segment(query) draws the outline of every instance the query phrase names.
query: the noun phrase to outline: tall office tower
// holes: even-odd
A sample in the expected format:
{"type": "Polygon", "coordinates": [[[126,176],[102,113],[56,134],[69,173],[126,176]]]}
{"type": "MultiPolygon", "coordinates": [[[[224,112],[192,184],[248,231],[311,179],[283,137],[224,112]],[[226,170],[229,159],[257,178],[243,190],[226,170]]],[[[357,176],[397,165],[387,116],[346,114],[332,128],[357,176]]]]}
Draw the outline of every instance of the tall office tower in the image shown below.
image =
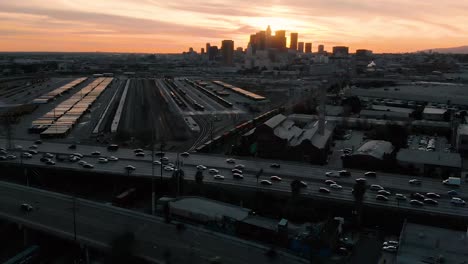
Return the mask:
{"type": "Polygon", "coordinates": [[[192,47],[190,47],[189,50],[190,53],[193,53],[194,51],[192,47]]]}
{"type": "Polygon", "coordinates": [[[305,53],[311,53],[312,51],[312,43],[305,43],[305,53]]]}
{"type": "Polygon", "coordinates": [[[297,50],[298,46],[298,33],[291,33],[290,36],[290,49],[295,50],[297,50]]]}
{"type": "Polygon", "coordinates": [[[201,48],[201,55],[204,55],[205,53],[205,49],[203,48],[201,48]]]}
{"type": "Polygon", "coordinates": [[[275,32],[275,42],[273,47],[281,50],[286,48],[286,31],[284,30],[279,30],[275,32]]]}
{"type": "Polygon", "coordinates": [[[270,37],[272,32],[269,24],[266,31],[266,36],[269,37],[270,37]]]}
{"type": "Polygon", "coordinates": [[[206,43],[206,48],[205,49],[207,54],[209,55],[210,49],[210,43],[206,43]]]}
{"type": "Polygon", "coordinates": [[[303,53],[304,51],[304,42],[298,42],[298,50],[297,48],[298,52],[303,53]]]}
{"type": "Polygon", "coordinates": [[[223,63],[226,65],[232,65],[233,63],[234,42],[233,40],[232,40],[223,40],[221,49],[223,58],[223,63]]]}
{"type": "Polygon", "coordinates": [[[347,57],[349,54],[349,48],[345,46],[337,46],[333,47],[333,56],[338,57],[347,57]]]}
{"type": "Polygon", "coordinates": [[[324,52],[324,44],[323,46],[322,44],[318,46],[318,53],[323,54],[324,52]]]}
{"type": "Polygon", "coordinates": [[[257,46],[257,34],[251,34],[250,37],[249,43],[252,47],[253,48],[255,49],[257,46]]]}
{"type": "Polygon", "coordinates": [[[266,32],[264,31],[259,31],[261,32],[257,32],[256,35],[255,40],[256,38],[256,43],[255,48],[259,50],[264,50],[266,47],[266,32]]]}
{"type": "Polygon", "coordinates": [[[208,52],[209,59],[210,61],[214,61],[216,58],[218,54],[218,47],[216,46],[210,46],[210,48],[208,52]]]}

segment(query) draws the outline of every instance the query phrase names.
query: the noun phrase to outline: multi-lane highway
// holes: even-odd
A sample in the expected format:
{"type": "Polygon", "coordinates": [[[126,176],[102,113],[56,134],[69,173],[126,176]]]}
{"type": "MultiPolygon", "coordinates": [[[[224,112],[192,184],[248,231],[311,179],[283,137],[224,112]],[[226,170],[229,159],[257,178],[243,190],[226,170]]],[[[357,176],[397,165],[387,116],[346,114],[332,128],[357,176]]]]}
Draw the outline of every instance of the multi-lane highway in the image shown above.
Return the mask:
{"type": "MultiPolygon", "coordinates": [[[[31,228],[40,230],[69,239],[74,239],[73,213],[75,208],[77,242],[96,247],[108,247],[114,238],[126,232],[132,232],[135,236],[135,245],[134,250],[137,255],[151,261],[161,263],[167,250],[171,251],[171,263],[208,263],[208,260],[216,256],[220,256],[223,263],[271,263],[265,253],[269,249],[258,244],[190,226],[179,232],[174,224],[167,224],[160,218],[81,199],[74,200],[73,197],[9,183],[0,182],[0,217],[23,224],[31,228]],[[27,203],[35,207],[31,212],[25,212],[19,207],[23,203],[27,203]]],[[[300,259],[279,250],[277,263],[308,263],[304,259],[300,259]]]]}
{"type": "MultiPolygon", "coordinates": [[[[225,176],[225,180],[215,180],[206,170],[204,173],[205,177],[204,181],[213,184],[233,185],[245,188],[258,188],[285,193],[290,193],[290,184],[293,179],[299,179],[305,181],[309,186],[301,191],[302,195],[329,200],[333,200],[350,203],[354,201],[351,191],[356,178],[363,177],[364,172],[352,170],[352,177],[331,178],[344,187],[340,190],[331,189],[331,194],[325,194],[318,192],[318,187],[326,187],[324,180],[329,179],[325,175],[327,168],[298,163],[282,162],[279,169],[270,168],[272,161],[256,159],[252,160],[236,160],[236,164],[245,164],[244,179],[240,180],[232,178],[231,169],[236,165],[227,163],[224,156],[196,154],[192,153],[189,157],[178,157],[183,163],[183,167],[187,180],[194,180],[197,165],[203,165],[212,168],[218,169],[220,174],[225,176]],[[264,172],[260,179],[267,179],[274,174],[284,179],[280,182],[273,182],[271,186],[258,184],[255,175],[261,168],[264,172]]],[[[414,178],[410,176],[381,173],[376,178],[367,178],[368,184],[378,184],[393,193],[387,202],[375,200],[376,192],[370,190],[366,193],[365,204],[378,207],[390,207],[402,210],[411,210],[415,212],[437,214],[460,217],[468,217],[468,209],[464,207],[458,207],[451,204],[447,191],[454,188],[443,185],[438,179],[421,178],[422,182],[420,186],[409,185],[408,180],[414,178]],[[410,194],[415,192],[425,193],[430,192],[441,194],[438,206],[428,205],[416,207],[409,204],[410,194]],[[408,201],[399,201],[395,199],[394,193],[402,193],[408,197],[408,201]]],[[[54,166],[58,168],[83,171],[90,170],[97,172],[126,176],[128,175],[124,168],[127,164],[135,166],[136,170],[130,173],[130,177],[151,177],[152,167],[150,151],[146,151],[146,157],[136,157],[132,149],[120,149],[115,152],[109,152],[103,147],[81,145],[75,150],[69,150],[68,145],[56,143],[42,143],[38,148],[39,152],[62,153],[72,154],[76,151],[86,156],[82,158],[95,166],[91,169],[82,168],[78,163],[64,162],[57,162],[54,166]],[[96,150],[100,151],[102,156],[117,156],[120,161],[110,161],[104,165],[97,162],[98,157],[90,154],[96,150]]],[[[48,166],[39,161],[40,153],[31,159],[23,159],[22,164],[36,166],[48,166]]],[[[468,190],[464,184],[459,188],[455,188],[459,197],[464,199],[468,198],[468,190]]],[[[177,153],[165,153],[172,163],[177,159],[177,153]]],[[[26,148],[34,143],[29,141],[14,141],[26,148]]],[[[0,163],[9,163],[20,164],[20,159],[8,161],[0,161],[0,163]]],[[[155,171],[155,176],[160,176],[159,165],[153,165],[157,167],[155,171]]],[[[163,171],[163,177],[170,177],[172,172],[163,171]]],[[[4,145],[4,141],[0,140],[0,145],[4,145]]]]}

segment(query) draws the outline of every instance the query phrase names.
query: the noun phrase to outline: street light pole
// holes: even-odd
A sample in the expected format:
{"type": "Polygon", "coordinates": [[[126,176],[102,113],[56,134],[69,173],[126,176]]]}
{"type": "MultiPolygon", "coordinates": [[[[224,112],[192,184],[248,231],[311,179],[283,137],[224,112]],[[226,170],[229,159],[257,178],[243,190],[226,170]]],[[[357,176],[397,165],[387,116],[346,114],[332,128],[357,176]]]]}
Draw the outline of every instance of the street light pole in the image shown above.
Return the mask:
{"type": "Polygon", "coordinates": [[[151,181],[152,189],[151,200],[152,198],[151,205],[151,214],[154,215],[155,213],[155,188],[154,171],[154,132],[153,130],[152,136],[152,140],[151,144],[152,148],[152,165],[151,163],[152,168],[152,172],[151,181]]]}

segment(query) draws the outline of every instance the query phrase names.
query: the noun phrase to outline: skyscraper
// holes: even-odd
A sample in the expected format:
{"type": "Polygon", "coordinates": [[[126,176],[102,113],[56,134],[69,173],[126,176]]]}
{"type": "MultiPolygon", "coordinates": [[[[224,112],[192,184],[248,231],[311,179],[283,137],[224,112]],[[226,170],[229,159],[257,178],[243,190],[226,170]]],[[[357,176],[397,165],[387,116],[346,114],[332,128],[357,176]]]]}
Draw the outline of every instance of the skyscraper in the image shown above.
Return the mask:
{"type": "Polygon", "coordinates": [[[318,46],[318,53],[323,54],[324,52],[324,44],[323,46],[322,44],[318,46]]]}
{"type": "Polygon", "coordinates": [[[304,42],[298,42],[298,50],[297,48],[298,52],[303,53],[304,51],[304,42]]]}
{"type": "Polygon", "coordinates": [[[216,46],[210,46],[208,53],[209,59],[210,61],[214,61],[216,58],[218,54],[218,47],[216,46]]]}
{"type": "Polygon", "coordinates": [[[349,48],[344,46],[337,46],[333,47],[333,56],[338,57],[347,57],[349,54],[349,48]]]}
{"type": "Polygon", "coordinates": [[[286,48],[286,31],[284,30],[279,30],[275,32],[275,36],[274,47],[281,50],[286,48]]]}
{"type": "Polygon", "coordinates": [[[312,43],[305,43],[305,53],[311,53],[312,51],[312,43]]]}
{"type": "Polygon", "coordinates": [[[233,63],[234,42],[233,40],[232,40],[223,40],[221,49],[223,58],[223,63],[226,65],[232,65],[233,63]]]}
{"type": "Polygon", "coordinates": [[[290,49],[295,50],[297,50],[298,46],[298,33],[291,33],[290,36],[290,49]]]}
{"type": "Polygon", "coordinates": [[[209,55],[210,49],[210,43],[206,43],[206,48],[205,49],[207,54],[209,55]]]}
{"type": "Polygon", "coordinates": [[[201,55],[204,55],[205,53],[205,49],[203,48],[201,48],[201,55]]]}

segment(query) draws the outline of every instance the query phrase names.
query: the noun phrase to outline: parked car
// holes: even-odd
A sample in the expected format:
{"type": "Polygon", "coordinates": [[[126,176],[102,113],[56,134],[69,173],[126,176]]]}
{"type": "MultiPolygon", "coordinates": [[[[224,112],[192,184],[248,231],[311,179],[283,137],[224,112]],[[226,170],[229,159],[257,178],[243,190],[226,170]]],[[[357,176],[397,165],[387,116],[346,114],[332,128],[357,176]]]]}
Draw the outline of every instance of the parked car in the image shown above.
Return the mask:
{"type": "Polygon", "coordinates": [[[132,150],[135,152],[133,153],[144,152],[144,150],[140,148],[132,150]]]}
{"type": "Polygon", "coordinates": [[[72,144],[68,146],[68,149],[72,149],[72,150],[76,149],[77,145],[76,147],[76,144],[72,144]]]}
{"type": "Polygon", "coordinates": [[[38,146],[34,144],[30,146],[29,145],[29,149],[37,149],[38,147],[38,146]]]}
{"type": "Polygon", "coordinates": [[[107,150],[110,151],[117,151],[119,149],[119,145],[115,144],[111,144],[107,146],[107,150]]]}
{"type": "Polygon", "coordinates": [[[37,146],[38,145],[42,144],[42,141],[41,140],[37,140],[34,142],[37,146]]]}
{"type": "Polygon", "coordinates": [[[27,152],[23,152],[22,155],[23,158],[29,158],[27,159],[32,158],[32,154],[31,154],[27,152]]]}
{"type": "Polygon", "coordinates": [[[393,246],[386,246],[382,247],[382,250],[388,252],[393,253],[397,252],[397,247],[393,246]]]}
{"type": "Polygon", "coordinates": [[[241,170],[237,169],[232,169],[232,171],[231,169],[232,173],[237,173],[242,174],[243,172],[241,170]]]}
{"type": "Polygon", "coordinates": [[[6,156],[6,159],[9,160],[13,160],[17,158],[15,155],[11,154],[10,154],[6,156]]]}
{"type": "Polygon", "coordinates": [[[175,170],[174,167],[168,166],[164,166],[163,170],[164,169],[166,171],[174,171],[175,170]]]}
{"type": "MultiPolygon", "coordinates": [[[[165,156],[165,152],[160,151],[158,153],[157,151],[154,155],[156,156],[163,157],[165,156]]],[[[138,152],[140,152],[144,151],[142,150],[140,151],[138,152]]]]}
{"type": "Polygon", "coordinates": [[[49,159],[49,161],[48,159],[45,163],[48,165],[55,165],[55,162],[49,159]]]}
{"type": "Polygon", "coordinates": [[[329,171],[324,174],[328,177],[340,178],[338,177],[340,177],[339,173],[338,173],[334,171],[329,171]]]}
{"type": "Polygon", "coordinates": [[[308,186],[308,184],[307,183],[303,181],[299,181],[301,187],[303,188],[307,188],[308,186]]]}
{"type": "Polygon", "coordinates": [[[38,153],[38,151],[34,149],[31,149],[27,151],[29,153],[33,155],[37,155],[38,153]]]}
{"type": "Polygon", "coordinates": [[[49,158],[54,158],[54,155],[50,153],[46,153],[42,156],[49,158]]]}
{"type": "Polygon", "coordinates": [[[385,242],[384,241],[383,246],[393,246],[397,247],[399,246],[399,242],[398,241],[390,240],[385,242]]]}

